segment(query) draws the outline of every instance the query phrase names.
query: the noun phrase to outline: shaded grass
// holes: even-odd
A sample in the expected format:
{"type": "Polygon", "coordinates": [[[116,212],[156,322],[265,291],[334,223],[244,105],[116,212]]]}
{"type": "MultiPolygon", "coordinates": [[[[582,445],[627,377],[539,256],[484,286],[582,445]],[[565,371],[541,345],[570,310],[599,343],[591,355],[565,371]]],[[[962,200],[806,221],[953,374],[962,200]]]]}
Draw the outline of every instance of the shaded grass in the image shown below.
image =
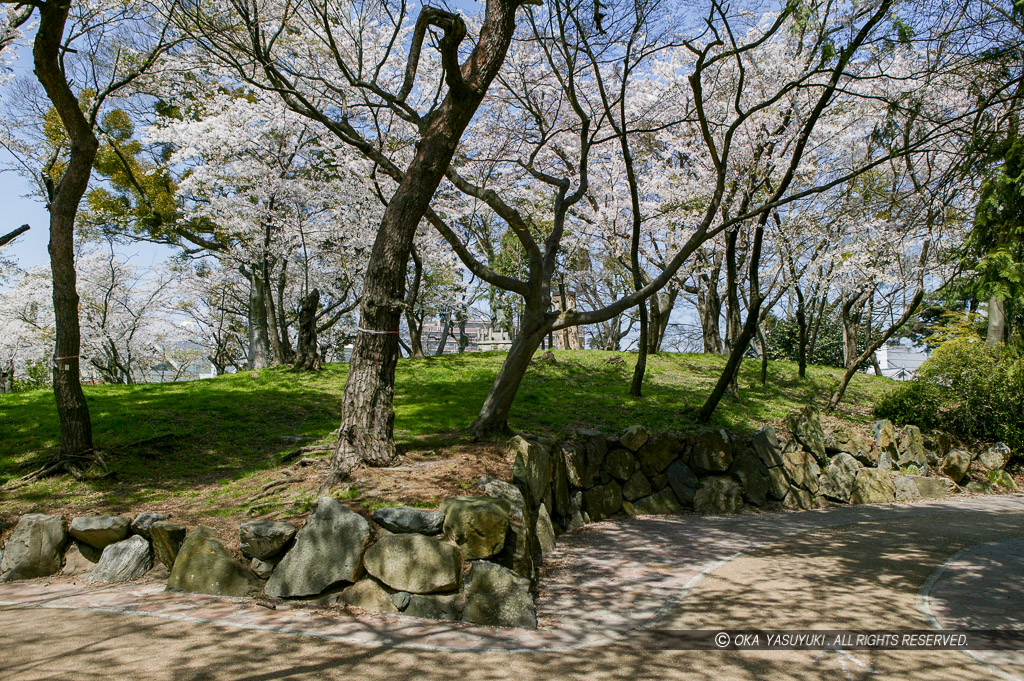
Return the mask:
{"type": "MultiPolygon", "coordinates": [[[[0,494],[0,513],[84,503],[115,513],[172,499],[206,508],[211,515],[230,515],[244,506],[245,497],[281,465],[281,456],[303,444],[329,439],[340,418],[340,401],[348,366],[330,365],[316,374],[295,373],[283,368],[184,383],[86,387],[96,445],[107,457],[112,476],[82,482],[59,476],[0,494]]],[[[699,354],[665,354],[651,357],[643,399],[627,395],[635,355],[622,353],[625,364],[607,364],[613,353],[597,351],[555,351],[555,363],[534,363],[525,378],[509,418],[514,431],[556,435],[582,426],[614,432],[639,422],[651,429],[696,429],[693,412],[708,394],[724,364],[725,358],[699,354]]],[[[444,458],[447,446],[469,441],[463,430],[477,413],[504,358],[504,353],[476,353],[399,361],[396,385],[396,440],[407,449],[444,458]]],[[[713,424],[747,433],[766,423],[777,423],[790,410],[811,401],[823,403],[840,379],[839,370],[809,366],[807,379],[798,379],[794,363],[770,361],[768,385],[759,386],[759,362],[747,361],[740,374],[741,397],[724,399],[713,424]]],[[[41,465],[58,445],[59,429],[51,391],[33,391],[0,397],[0,485],[41,465]]],[[[890,380],[858,375],[847,391],[845,417],[865,422],[871,406],[891,384],[890,380]]]]}

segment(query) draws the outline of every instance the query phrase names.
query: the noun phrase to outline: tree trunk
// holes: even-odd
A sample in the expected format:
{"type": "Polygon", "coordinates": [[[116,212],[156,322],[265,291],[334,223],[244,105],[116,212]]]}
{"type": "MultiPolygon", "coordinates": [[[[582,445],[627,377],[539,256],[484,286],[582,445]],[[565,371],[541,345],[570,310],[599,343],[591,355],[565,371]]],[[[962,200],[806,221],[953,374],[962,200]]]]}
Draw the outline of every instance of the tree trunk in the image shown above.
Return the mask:
{"type": "Polygon", "coordinates": [[[273,366],[280,366],[286,363],[286,358],[280,332],[277,313],[270,276],[271,268],[265,258],[262,264],[262,276],[265,306],[266,305],[265,317],[268,329],[268,335],[273,355],[273,366]]]}
{"type": "Polygon", "coordinates": [[[759,326],[757,331],[757,335],[761,350],[761,366],[760,381],[762,388],[766,386],[768,370],[768,359],[767,344],[763,329],[759,326]]]}
{"type": "Polygon", "coordinates": [[[266,284],[257,268],[253,267],[249,274],[250,284],[250,294],[248,314],[248,334],[249,338],[248,367],[250,371],[265,369],[271,366],[271,354],[267,315],[266,293],[266,284]]]}
{"type": "Polygon", "coordinates": [[[405,314],[410,336],[409,353],[411,358],[420,359],[425,357],[422,345],[422,318],[417,318],[415,310],[423,273],[423,262],[414,246],[410,252],[414,265],[414,272],[413,277],[406,300],[405,314]]]}
{"type": "Polygon", "coordinates": [[[1005,340],[1006,320],[1004,301],[995,296],[990,296],[988,304],[988,324],[986,338],[986,343],[991,346],[998,346],[1004,344],[1005,340]]]}
{"type": "Polygon", "coordinates": [[[508,415],[518,389],[533,357],[549,330],[542,316],[531,320],[524,316],[520,332],[514,340],[505,360],[477,418],[469,428],[476,437],[489,438],[505,435],[508,431],[508,415]]]}
{"type": "Polygon", "coordinates": [[[843,342],[844,364],[847,368],[857,362],[858,337],[863,305],[864,292],[859,292],[845,299],[841,307],[841,320],[843,328],[843,342]]]}
{"type": "Polygon", "coordinates": [[[416,359],[421,359],[425,357],[422,342],[422,320],[418,320],[413,313],[407,313],[407,322],[409,327],[410,337],[410,357],[416,359]]]}
{"type": "Polygon", "coordinates": [[[847,366],[840,383],[826,405],[826,411],[831,412],[837,407],[854,375],[861,365],[865,362],[901,327],[905,324],[917,309],[924,297],[924,289],[922,283],[912,300],[899,320],[885,331],[882,335],[867,347],[863,353],[847,366]]]}
{"type": "Polygon", "coordinates": [[[331,459],[331,473],[321,488],[325,491],[342,482],[357,465],[387,466],[398,458],[393,436],[394,411],[393,406],[395,368],[399,352],[398,335],[404,300],[407,263],[415,232],[450,164],[459,141],[505,59],[515,28],[515,13],[521,1],[492,0],[487,3],[486,14],[475,45],[463,66],[458,65],[458,48],[467,31],[463,20],[457,15],[425,6],[417,23],[427,18],[445,31],[439,45],[448,90],[442,103],[424,120],[413,157],[386,208],[373,245],[364,278],[364,292],[361,300],[360,329],[355,339],[343,401],[338,447],[331,459]]]}
{"type": "Polygon", "coordinates": [[[805,378],[808,360],[808,352],[807,354],[809,336],[806,309],[806,302],[803,290],[800,287],[800,282],[792,258],[788,258],[788,264],[791,280],[791,290],[796,296],[796,307],[795,316],[798,328],[798,345],[797,349],[798,373],[799,378],[805,378]]]}
{"type": "Polygon", "coordinates": [[[749,293],[747,317],[738,334],[733,340],[726,366],[711,393],[698,412],[698,420],[705,423],[709,421],[726,391],[737,385],[738,375],[743,357],[752,339],[757,332],[760,320],[760,311],[763,301],[759,286],[758,268],[760,260],[764,226],[768,218],[768,213],[761,216],[755,231],[749,258],[749,293]]]}
{"type": "Polygon", "coordinates": [[[629,394],[634,397],[642,397],[642,385],[646,370],[648,347],[648,327],[649,323],[646,303],[641,302],[638,308],[639,315],[640,331],[638,341],[638,355],[631,382],[629,394]]]}
{"type": "Polygon", "coordinates": [[[750,342],[756,333],[759,313],[759,302],[758,309],[749,311],[746,322],[741,329],[739,336],[733,342],[726,365],[715,386],[698,413],[698,420],[705,423],[709,421],[721,400],[737,379],[743,357],[750,342]]]}
{"type": "Polygon", "coordinates": [[[438,343],[435,349],[434,356],[440,356],[443,354],[451,328],[451,316],[449,312],[445,317],[438,343]]]}
{"type": "Polygon", "coordinates": [[[827,292],[822,292],[820,302],[814,317],[813,326],[808,343],[807,358],[808,365],[814,363],[814,354],[822,320],[825,316],[827,305],[827,292]]]}
{"type": "Polygon", "coordinates": [[[279,333],[284,363],[291,363],[294,359],[295,353],[291,345],[288,328],[287,313],[284,303],[287,283],[287,273],[286,275],[288,261],[284,260],[282,264],[281,271],[278,277],[276,310],[278,321],[277,325],[279,333]]]}
{"type": "Polygon", "coordinates": [[[316,371],[321,368],[320,357],[318,350],[317,327],[316,315],[319,307],[320,293],[318,289],[314,289],[302,299],[299,314],[297,351],[294,369],[298,371],[316,371]]]}
{"type": "Polygon", "coordinates": [[[678,293],[678,289],[672,288],[667,291],[660,292],[651,298],[649,327],[648,328],[648,353],[655,354],[660,352],[663,344],[670,318],[678,293]]]}
{"type": "Polygon", "coordinates": [[[725,351],[731,349],[737,339],[742,333],[743,324],[740,310],[739,291],[740,285],[739,281],[737,257],[737,245],[739,233],[739,229],[735,229],[727,233],[726,244],[726,338],[724,346],[725,351]]]}
{"type": "Polygon", "coordinates": [[[14,380],[15,370],[14,361],[12,358],[7,367],[0,369],[0,394],[8,394],[14,392],[14,380]]]}
{"type": "Polygon", "coordinates": [[[704,280],[709,282],[708,288],[698,292],[697,303],[702,332],[703,352],[707,354],[723,354],[723,344],[720,332],[720,322],[722,301],[717,289],[717,281],[704,280]]]}
{"type": "MultiPolygon", "coordinates": [[[[55,321],[55,354],[53,360],[53,387],[60,425],[61,438],[58,463],[74,473],[86,469],[93,452],[90,414],[80,383],[80,332],[74,256],[74,226],[79,204],[88,186],[92,167],[98,148],[98,141],[66,79],[59,56],[70,6],[70,2],[47,2],[39,5],[39,24],[33,46],[33,58],[36,75],[58,115],[70,142],[70,156],[63,174],[55,188],[49,190],[50,237],[48,247],[52,274],[55,321]]],[[[43,179],[48,187],[53,187],[51,177],[43,179]]]]}
{"type": "Polygon", "coordinates": [[[468,317],[468,312],[465,310],[461,310],[458,319],[458,354],[464,354],[469,342],[469,338],[466,332],[466,325],[468,317]]]}

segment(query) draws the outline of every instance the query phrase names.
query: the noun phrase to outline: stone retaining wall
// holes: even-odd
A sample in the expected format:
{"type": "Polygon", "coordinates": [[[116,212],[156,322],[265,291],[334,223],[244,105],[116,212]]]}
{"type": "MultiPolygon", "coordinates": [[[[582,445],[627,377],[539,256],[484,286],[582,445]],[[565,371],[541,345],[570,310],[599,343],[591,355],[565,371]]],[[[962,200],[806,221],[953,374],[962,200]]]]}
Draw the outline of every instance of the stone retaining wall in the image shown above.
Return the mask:
{"type": "Polygon", "coordinates": [[[507,443],[513,464],[512,483],[485,477],[476,484],[477,495],[444,499],[437,511],[407,507],[378,509],[369,521],[331,497],[321,497],[301,528],[286,522],[254,521],[240,525],[241,561],[209,527],[186,528],[159,514],[77,517],[68,524],[62,516],[22,515],[0,558],[0,582],[60,573],[96,582],[134,581],[162,564],[169,590],[227,596],[308,599],[324,605],[341,604],[425,618],[531,628],[536,627],[535,600],[539,565],[561,534],[617,514],[736,513],[749,506],[764,510],[801,509],[848,503],[876,503],[944,497],[962,492],[987,493],[1018,490],[1005,468],[1011,452],[1001,443],[972,452],[954,446],[947,436],[924,437],[914,425],[897,431],[889,421],[877,421],[868,432],[845,424],[823,431],[817,413],[808,407],[787,417],[788,437],[781,440],[769,426],[746,438],[713,428],[696,434],[650,432],[637,425],[616,436],[583,429],[564,441],[518,436],[507,443]]]}
{"type": "MultiPolygon", "coordinates": [[[[471,496],[445,499],[439,512],[408,507],[378,509],[371,522],[332,497],[320,497],[300,529],[288,522],[258,521],[243,523],[238,530],[243,561],[238,559],[212,529],[200,526],[189,531],[160,514],[142,514],[134,520],[124,516],[76,517],[68,525],[62,515],[27,514],[20,518],[0,558],[0,582],[60,574],[84,577],[86,581],[111,583],[137,580],[155,567],[166,570],[168,590],[226,596],[308,599],[324,605],[347,605],[438,620],[464,620],[481,624],[536,628],[531,561],[525,575],[514,571],[524,566],[515,546],[506,547],[506,539],[521,536],[523,524],[508,501],[501,497],[471,496]]],[[[487,484],[492,492],[516,497],[519,491],[511,484],[493,480],[487,484]]]]}

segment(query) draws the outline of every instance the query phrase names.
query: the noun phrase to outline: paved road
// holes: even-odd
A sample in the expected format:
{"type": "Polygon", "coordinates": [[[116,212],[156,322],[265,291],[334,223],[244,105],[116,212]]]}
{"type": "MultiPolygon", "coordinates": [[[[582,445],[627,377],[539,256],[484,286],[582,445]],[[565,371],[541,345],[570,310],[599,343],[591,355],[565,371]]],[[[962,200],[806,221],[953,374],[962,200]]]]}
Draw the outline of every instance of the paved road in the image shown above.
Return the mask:
{"type": "Polygon", "coordinates": [[[430,625],[401,618],[350,617],[299,610],[267,611],[236,602],[161,594],[147,585],[87,590],[59,581],[0,586],[0,678],[5,679],[342,679],[647,679],[1005,679],[1019,673],[1019,653],[977,658],[951,651],[753,652],[655,650],[644,644],[644,631],[654,628],[916,628],[1013,624],[1024,586],[1019,578],[1024,559],[1024,495],[898,506],[848,507],[826,511],[719,518],[616,519],[564,538],[546,573],[539,607],[541,629],[528,633],[479,627],[430,625]]]}

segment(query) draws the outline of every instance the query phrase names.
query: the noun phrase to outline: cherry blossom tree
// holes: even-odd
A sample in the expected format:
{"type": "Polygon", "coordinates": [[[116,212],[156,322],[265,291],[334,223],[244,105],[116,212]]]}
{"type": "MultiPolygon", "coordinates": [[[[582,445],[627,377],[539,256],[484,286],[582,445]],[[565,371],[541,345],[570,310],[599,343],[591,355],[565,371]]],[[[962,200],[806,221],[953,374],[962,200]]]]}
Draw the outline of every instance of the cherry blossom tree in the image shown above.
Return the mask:
{"type": "MultiPolygon", "coordinates": [[[[160,148],[172,148],[167,166],[184,169],[176,186],[178,223],[207,226],[214,232],[214,247],[203,249],[238,268],[250,283],[249,316],[249,369],[258,369],[295,360],[289,329],[302,300],[307,306],[299,365],[309,368],[317,364],[315,334],[325,320],[337,319],[337,312],[354,304],[375,222],[382,212],[367,178],[371,167],[348,149],[331,143],[313,123],[284,107],[280,99],[258,91],[247,96],[236,93],[209,96],[193,93],[189,98],[197,103],[193,108],[160,118],[144,132],[146,140],[160,148]]],[[[170,228],[168,234],[191,240],[194,231],[170,228]]]]}
{"type": "Polygon", "coordinates": [[[513,36],[519,6],[539,0],[488,0],[471,50],[460,48],[467,35],[466,21],[458,14],[425,6],[413,22],[405,5],[351,3],[346,0],[307,0],[296,3],[230,0],[221,2],[198,2],[187,5],[183,23],[199,47],[233,70],[237,80],[277,92],[289,108],[318,123],[377,165],[394,183],[370,253],[360,309],[360,333],[356,336],[345,392],[338,450],[332,460],[333,472],[324,487],[339,484],[356,464],[389,465],[397,456],[393,438],[393,384],[408,259],[416,231],[464,133],[503,62],[513,36]],[[422,52],[424,40],[434,30],[440,32],[436,57],[422,52]]]}
{"type": "MultiPolygon", "coordinates": [[[[819,195],[889,161],[893,153],[910,154],[942,135],[937,105],[921,117],[898,104],[900,94],[920,85],[919,75],[928,72],[930,56],[906,60],[916,71],[889,76],[893,39],[899,28],[889,23],[890,1],[855,7],[814,4],[807,13],[791,4],[776,14],[749,13],[709,3],[703,23],[689,35],[669,36],[636,53],[630,49],[638,9],[629,3],[609,7],[603,34],[577,5],[556,3],[530,15],[532,36],[514,51],[493,102],[477,119],[476,149],[466,152],[447,172],[448,183],[467,198],[443,203],[449,192],[440,193],[437,210],[426,214],[475,276],[523,297],[525,303],[521,330],[472,429],[480,435],[504,432],[511,403],[533,353],[544,336],[559,329],[607,320],[655,294],[674,278],[696,250],[718,236],[750,228],[752,249],[760,249],[768,222],[797,202],[819,195]],[[552,281],[573,250],[567,236],[589,244],[595,232],[623,215],[638,215],[641,229],[675,231],[677,245],[635,291],[598,310],[551,310],[552,281]],[[502,275],[484,263],[473,236],[459,226],[459,217],[484,205],[503,220],[524,251],[529,264],[521,277],[502,275]],[[836,148],[856,147],[886,115],[901,122],[923,120],[922,133],[893,148],[867,150],[845,165],[825,163],[836,148]],[[634,172],[635,191],[624,167],[621,137],[659,149],[675,163],[650,165],[651,175],[663,178],[660,185],[634,172]],[[852,102],[868,102],[878,114],[850,126],[852,102]],[[617,133],[608,113],[616,106],[629,127],[617,133]],[[625,73],[632,74],[632,87],[621,88],[625,73]],[[599,179],[613,190],[598,192],[599,179]]],[[[735,339],[723,379],[702,412],[710,413],[732,379],[761,318],[759,302],[748,303],[748,320],[733,331],[735,339]]],[[[759,257],[753,257],[747,274],[756,276],[759,257]]]]}

